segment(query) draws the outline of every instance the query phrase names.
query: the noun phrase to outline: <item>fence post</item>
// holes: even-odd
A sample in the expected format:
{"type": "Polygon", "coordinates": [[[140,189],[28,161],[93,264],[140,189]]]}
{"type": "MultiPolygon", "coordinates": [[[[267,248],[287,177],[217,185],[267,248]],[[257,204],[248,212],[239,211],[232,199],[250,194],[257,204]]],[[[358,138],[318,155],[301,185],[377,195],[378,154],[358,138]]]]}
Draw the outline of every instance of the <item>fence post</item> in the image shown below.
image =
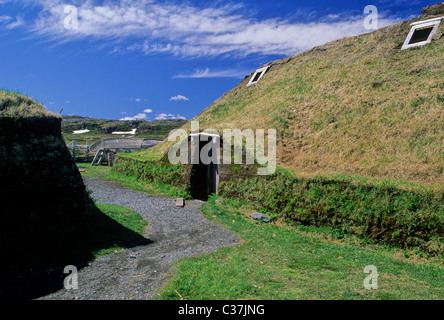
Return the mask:
{"type": "Polygon", "coordinates": [[[89,155],[90,147],[89,141],[87,141],[86,144],[86,157],[90,156],[89,155]]]}
{"type": "Polygon", "coordinates": [[[73,158],[75,161],[75,148],[76,144],[74,140],[73,139],[72,146],[73,158]]]}

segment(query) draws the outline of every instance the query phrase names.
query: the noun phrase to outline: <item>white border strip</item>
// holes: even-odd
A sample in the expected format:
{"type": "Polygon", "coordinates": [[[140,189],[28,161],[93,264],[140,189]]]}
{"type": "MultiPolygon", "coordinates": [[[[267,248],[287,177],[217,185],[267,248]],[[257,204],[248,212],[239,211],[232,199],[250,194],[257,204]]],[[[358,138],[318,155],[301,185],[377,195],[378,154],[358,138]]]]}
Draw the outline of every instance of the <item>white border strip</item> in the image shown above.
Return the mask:
{"type": "Polygon", "coordinates": [[[444,17],[444,16],[440,17],[439,17],[426,20],[420,21],[418,21],[411,23],[411,27],[412,26],[425,23],[431,22],[435,22],[439,20],[440,22],[444,17]]]}
{"type": "Polygon", "coordinates": [[[215,137],[220,138],[220,135],[208,133],[203,132],[201,133],[195,133],[188,135],[191,136],[199,136],[201,135],[215,137]]]}

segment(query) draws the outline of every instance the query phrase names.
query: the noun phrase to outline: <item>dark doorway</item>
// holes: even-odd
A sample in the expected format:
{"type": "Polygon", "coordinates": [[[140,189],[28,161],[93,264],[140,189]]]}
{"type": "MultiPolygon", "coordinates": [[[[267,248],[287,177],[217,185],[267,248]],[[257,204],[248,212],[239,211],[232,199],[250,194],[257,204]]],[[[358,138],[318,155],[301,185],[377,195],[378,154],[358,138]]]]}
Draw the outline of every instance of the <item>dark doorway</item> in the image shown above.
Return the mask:
{"type": "MultiPolygon", "coordinates": [[[[219,172],[218,164],[212,162],[208,164],[203,164],[199,156],[199,163],[192,165],[190,177],[190,191],[192,198],[207,201],[210,194],[217,192],[217,186],[218,182],[219,172]]],[[[198,151],[200,156],[203,147],[207,144],[211,142],[216,138],[211,138],[206,141],[201,141],[199,138],[199,146],[198,151]]],[[[209,158],[212,158],[212,148],[209,151],[209,158]]],[[[218,136],[217,139],[221,139],[218,136]]]]}

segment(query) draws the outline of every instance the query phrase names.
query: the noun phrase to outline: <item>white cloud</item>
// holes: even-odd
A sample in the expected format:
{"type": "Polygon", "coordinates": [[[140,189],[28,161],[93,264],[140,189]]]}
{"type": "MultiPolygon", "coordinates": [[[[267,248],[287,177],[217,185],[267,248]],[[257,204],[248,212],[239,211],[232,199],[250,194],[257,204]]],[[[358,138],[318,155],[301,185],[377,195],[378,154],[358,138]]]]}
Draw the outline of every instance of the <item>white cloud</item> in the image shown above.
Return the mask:
{"type": "MultiPolygon", "coordinates": [[[[33,31],[54,41],[99,40],[113,48],[117,45],[123,50],[132,51],[136,50],[146,54],[166,53],[186,57],[217,56],[245,56],[250,54],[273,55],[290,55],[336,39],[368,32],[363,26],[364,14],[357,14],[356,16],[330,15],[324,19],[320,17],[317,22],[307,23],[299,23],[279,18],[260,20],[252,16],[251,11],[242,10],[241,6],[220,5],[200,8],[188,2],[182,3],[150,1],[123,0],[118,2],[107,0],[102,1],[100,7],[92,1],[85,1],[78,5],[78,29],[65,30],[62,23],[66,17],[63,10],[64,4],[61,0],[40,1],[43,9],[34,26],[33,31]]],[[[397,22],[396,19],[384,19],[380,14],[379,25],[381,27],[397,22]]]]}
{"type": "MultiPolygon", "coordinates": [[[[151,109],[146,108],[142,113],[135,114],[137,115],[131,117],[129,116],[122,118],[119,120],[128,121],[142,120],[146,120],[148,119],[148,115],[146,115],[153,112],[153,110],[151,109]]],[[[128,113],[126,112],[121,112],[122,115],[126,115],[128,113]]]]}
{"type": "Polygon", "coordinates": [[[157,114],[156,117],[156,119],[161,118],[162,118],[166,119],[167,115],[168,114],[162,113],[161,114],[157,114]]]}
{"type": "Polygon", "coordinates": [[[145,120],[147,117],[148,116],[144,113],[140,113],[132,117],[125,117],[120,119],[120,120],[127,121],[141,120],[145,120]]]}
{"type": "Polygon", "coordinates": [[[171,101],[175,101],[182,100],[187,101],[190,99],[184,96],[179,94],[179,95],[174,96],[169,99],[171,101]]]}
{"type": "Polygon", "coordinates": [[[198,69],[193,72],[195,73],[187,74],[178,74],[172,77],[175,79],[196,78],[243,78],[251,73],[251,69],[250,71],[230,70],[212,71],[208,68],[204,69],[198,69]]]}
{"type": "Polygon", "coordinates": [[[12,22],[5,26],[5,30],[6,29],[10,30],[23,25],[25,24],[23,19],[21,17],[17,17],[15,22],[12,22]]]}
{"type": "MultiPolygon", "coordinates": [[[[24,25],[25,23],[22,17],[16,17],[15,20],[16,21],[10,22],[15,19],[14,18],[10,16],[5,15],[1,15],[0,18],[0,23],[2,24],[6,24],[4,27],[5,29],[10,30],[20,26],[24,25]]],[[[1,5],[1,1],[0,3],[1,5]]]]}
{"type": "Polygon", "coordinates": [[[136,103],[137,102],[140,102],[142,100],[139,98],[135,98],[136,103]]]}
{"type": "Polygon", "coordinates": [[[186,117],[183,116],[179,114],[175,115],[170,113],[170,114],[161,113],[156,115],[155,120],[175,120],[173,119],[180,120],[187,120],[186,117]]]}
{"type": "Polygon", "coordinates": [[[13,19],[12,17],[5,15],[1,15],[0,18],[0,23],[4,23],[8,22],[13,19]]]}
{"type": "Polygon", "coordinates": [[[135,116],[133,117],[138,120],[143,120],[147,118],[147,115],[144,113],[140,113],[135,116]]]}

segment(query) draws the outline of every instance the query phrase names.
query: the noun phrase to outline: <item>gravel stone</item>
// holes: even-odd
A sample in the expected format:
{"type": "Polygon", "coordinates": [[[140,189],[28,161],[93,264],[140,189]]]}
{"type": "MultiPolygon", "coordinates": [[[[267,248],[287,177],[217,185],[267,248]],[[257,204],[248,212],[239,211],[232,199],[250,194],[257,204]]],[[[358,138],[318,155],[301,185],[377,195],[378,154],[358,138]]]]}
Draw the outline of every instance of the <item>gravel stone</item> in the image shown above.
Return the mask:
{"type": "Polygon", "coordinates": [[[83,178],[87,187],[92,192],[91,196],[96,202],[123,206],[137,212],[148,221],[150,227],[145,237],[150,240],[146,244],[99,257],[78,271],[78,289],[62,289],[38,299],[47,300],[77,299],[84,300],[122,300],[126,299],[139,300],[152,299],[164,283],[165,278],[170,274],[172,263],[178,259],[211,252],[223,247],[237,244],[240,240],[237,235],[205,219],[199,209],[203,202],[195,200],[187,201],[185,207],[175,207],[175,199],[169,199],[153,196],[126,188],[117,183],[96,178],[83,178]]]}

